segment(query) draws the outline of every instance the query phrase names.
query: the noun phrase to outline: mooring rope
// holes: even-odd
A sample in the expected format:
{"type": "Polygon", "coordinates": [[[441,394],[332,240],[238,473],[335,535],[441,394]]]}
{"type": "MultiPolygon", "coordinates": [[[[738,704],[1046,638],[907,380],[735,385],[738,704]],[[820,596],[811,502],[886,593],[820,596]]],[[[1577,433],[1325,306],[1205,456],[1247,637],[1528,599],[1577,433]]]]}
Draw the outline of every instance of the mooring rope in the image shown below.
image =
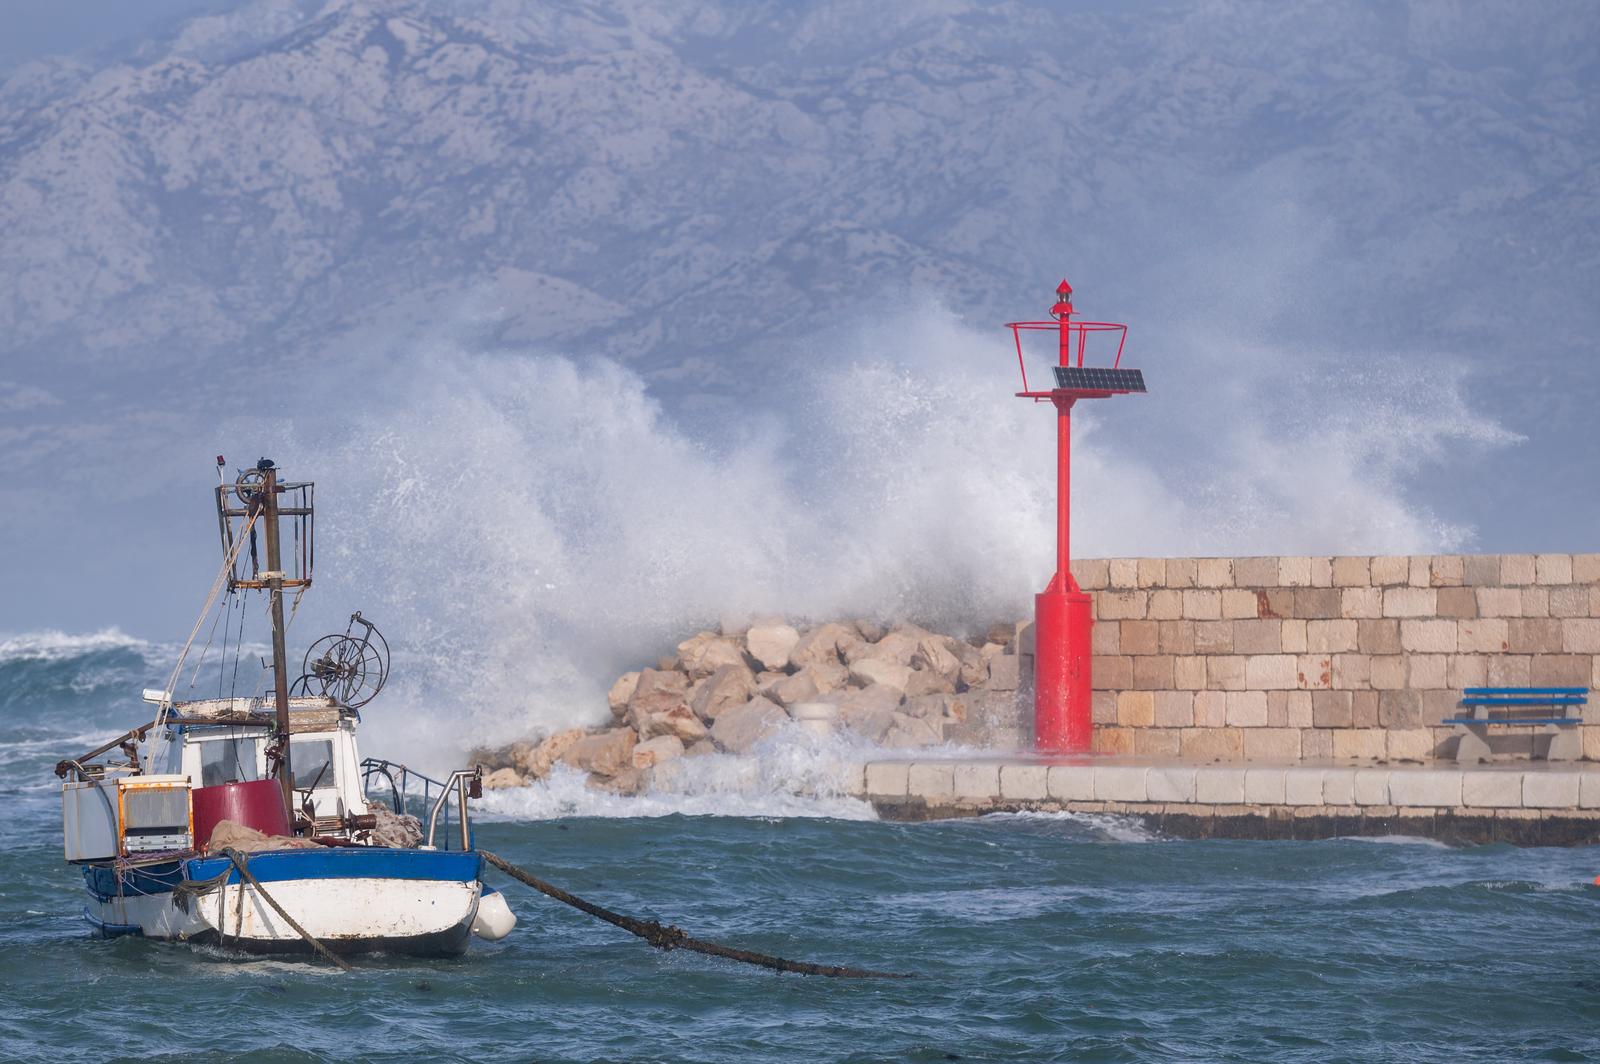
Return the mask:
{"type": "Polygon", "coordinates": [[[479,851],[484,860],[519,881],[545,895],[638,936],[654,947],[665,950],[681,949],[755,965],[782,972],[842,978],[906,979],[917,978],[914,974],[888,972],[796,961],[704,941],[691,937],[682,929],[653,920],[643,921],[617,913],[578,897],[536,877],[488,851],[479,851]]]}
{"type": "MultiPolygon", "coordinates": [[[[247,857],[241,852],[232,848],[223,848],[223,852],[240,872],[241,879],[249,883],[268,904],[288,925],[320,955],[345,972],[353,971],[351,966],[303,928],[269,893],[249,869],[247,857]]],[[[242,882],[239,890],[245,889],[242,882]]]]}
{"type": "MultiPolygon", "coordinates": [[[[235,940],[242,936],[243,896],[246,884],[250,885],[287,924],[320,955],[346,972],[352,971],[351,966],[308,932],[271,895],[249,869],[247,856],[242,852],[229,847],[220,851],[240,873],[239,896],[236,902],[236,919],[235,940]]],[[[219,891],[219,915],[218,926],[219,942],[225,946],[227,937],[221,892],[231,873],[226,869],[217,876],[207,880],[181,882],[173,886],[173,904],[187,912],[194,912],[192,907],[199,897],[215,890],[219,891]]]]}

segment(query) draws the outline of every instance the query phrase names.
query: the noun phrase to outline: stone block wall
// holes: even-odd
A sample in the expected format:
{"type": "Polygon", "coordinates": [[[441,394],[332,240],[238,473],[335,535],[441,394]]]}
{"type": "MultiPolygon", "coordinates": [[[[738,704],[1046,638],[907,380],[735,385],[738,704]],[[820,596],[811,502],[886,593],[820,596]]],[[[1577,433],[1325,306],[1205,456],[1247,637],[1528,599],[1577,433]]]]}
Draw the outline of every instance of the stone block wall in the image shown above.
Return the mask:
{"type": "MultiPolygon", "coordinates": [[[[1073,563],[1074,576],[1094,600],[1094,741],[1099,751],[1203,759],[1312,759],[1419,760],[1454,756],[1454,730],[1437,722],[1455,715],[1462,688],[1474,686],[1600,686],[1600,554],[1527,555],[1089,559],[1073,563]]],[[[1537,730],[1503,728],[1493,740],[1496,754],[1513,758],[1539,755],[1537,730]]],[[[1590,703],[1583,732],[1585,757],[1600,760],[1600,705],[1590,703]]]]}

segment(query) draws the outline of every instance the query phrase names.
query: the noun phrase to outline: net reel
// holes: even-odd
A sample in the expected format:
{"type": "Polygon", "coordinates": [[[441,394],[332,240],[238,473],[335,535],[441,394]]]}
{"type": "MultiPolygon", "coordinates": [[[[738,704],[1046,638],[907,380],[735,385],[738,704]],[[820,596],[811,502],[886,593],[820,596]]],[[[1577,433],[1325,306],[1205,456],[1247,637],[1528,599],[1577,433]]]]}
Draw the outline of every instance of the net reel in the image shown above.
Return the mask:
{"type": "Polygon", "coordinates": [[[351,617],[345,633],[326,635],[314,642],[306,652],[302,675],[295,683],[296,693],[325,696],[348,708],[355,709],[367,704],[382,690],[388,674],[390,653],[386,640],[375,626],[357,611],[351,617]],[[363,630],[356,635],[357,625],[363,630]]]}

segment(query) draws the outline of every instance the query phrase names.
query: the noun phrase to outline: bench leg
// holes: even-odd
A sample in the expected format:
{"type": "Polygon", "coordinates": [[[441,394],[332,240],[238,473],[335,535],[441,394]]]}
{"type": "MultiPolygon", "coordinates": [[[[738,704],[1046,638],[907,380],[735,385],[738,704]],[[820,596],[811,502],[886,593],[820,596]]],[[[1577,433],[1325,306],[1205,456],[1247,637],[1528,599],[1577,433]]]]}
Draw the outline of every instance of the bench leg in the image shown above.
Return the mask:
{"type": "Polygon", "coordinates": [[[1490,751],[1484,729],[1457,724],[1454,729],[1459,738],[1455,758],[1458,763],[1471,763],[1486,762],[1490,760],[1490,751]]]}
{"type": "Polygon", "coordinates": [[[1550,761],[1576,761],[1582,758],[1582,742],[1580,729],[1575,726],[1552,725],[1548,728],[1552,731],[1546,757],[1550,761]]]}

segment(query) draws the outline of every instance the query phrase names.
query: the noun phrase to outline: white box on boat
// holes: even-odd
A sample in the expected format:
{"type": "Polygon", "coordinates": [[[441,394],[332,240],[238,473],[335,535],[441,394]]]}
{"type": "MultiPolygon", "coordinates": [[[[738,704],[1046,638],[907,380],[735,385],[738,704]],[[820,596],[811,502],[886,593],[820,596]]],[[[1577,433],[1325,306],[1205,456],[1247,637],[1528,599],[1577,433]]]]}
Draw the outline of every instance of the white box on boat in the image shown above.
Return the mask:
{"type": "Polygon", "coordinates": [[[64,856],[68,862],[112,859],[120,855],[190,849],[192,837],[192,804],[189,779],[186,775],[144,775],[131,777],[75,781],[62,785],[64,856]]]}

